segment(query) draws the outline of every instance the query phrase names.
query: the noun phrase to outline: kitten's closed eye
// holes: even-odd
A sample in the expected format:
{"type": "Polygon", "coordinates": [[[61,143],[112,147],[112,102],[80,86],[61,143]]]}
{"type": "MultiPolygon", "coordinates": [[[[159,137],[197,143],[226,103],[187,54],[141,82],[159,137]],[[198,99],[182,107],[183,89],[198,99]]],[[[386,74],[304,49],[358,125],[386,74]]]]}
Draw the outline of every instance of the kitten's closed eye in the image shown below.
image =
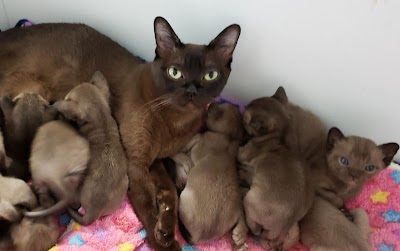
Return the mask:
{"type": "Polygon", "coordinates": [[[371,165],[369,165],[365,167],[365,170],[369,172],[372,172],[376,169],[375,166],[371,165]]]}
{"type": "Polygon", "coordinates": [[[347,158],[345,157],[340,157],[339,160],[340,164],[345,165],[343,166],[348,166],[349,164],[349,162],[347,158]]]}

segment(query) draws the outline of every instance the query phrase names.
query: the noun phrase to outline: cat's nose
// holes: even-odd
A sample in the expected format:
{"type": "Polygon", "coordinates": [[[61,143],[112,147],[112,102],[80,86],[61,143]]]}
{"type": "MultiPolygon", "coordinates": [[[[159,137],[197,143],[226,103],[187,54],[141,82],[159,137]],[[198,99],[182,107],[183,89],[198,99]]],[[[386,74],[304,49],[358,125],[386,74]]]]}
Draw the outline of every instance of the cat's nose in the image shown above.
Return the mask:
{"type": "Polygon", "coordinates": [[[197,89],[194,85],[191,85],[186,89],[185,93],[187,97],[191,100],[196,96],[197,96],[197,89]]]}

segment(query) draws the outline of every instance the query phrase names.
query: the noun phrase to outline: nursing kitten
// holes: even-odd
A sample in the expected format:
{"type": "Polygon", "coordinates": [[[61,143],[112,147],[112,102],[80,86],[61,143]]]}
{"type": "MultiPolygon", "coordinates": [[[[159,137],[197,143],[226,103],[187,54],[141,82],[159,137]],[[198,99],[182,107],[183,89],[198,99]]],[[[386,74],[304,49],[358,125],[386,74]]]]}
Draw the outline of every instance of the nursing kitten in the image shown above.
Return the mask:
{"type": "Polygon", "coordinates": [[[311,206],[314,196],[314,189],[309,177],[310,168],[298,151],[296,137],[296,132],[293,128],[289,109],[282,104],[275,94],[271,97],[266,97],[250,102],[243,115],[244,119],[244,126],[249,134],[254,136],[243,146],[239,148],[238,159],[240,163],[240,178],[249,189],[244,198],[243,202],[246,214],[246,221],[253,234],[260,236],[262,246],[267,249],[271,248],[275,250],[288,249],[296,243],[299,239],[298,221],[305,215],[311,206]]]}
{"type": "Polygon", "coordinates": [[[348,220],[344,214],[333,205],[327,201],[319,197],[316,197],[311,209],[304,218],[300,221],[301,237],[302,243],[309,247],[311,251],[344,251],[371,251],[373,250],[370,243],[370,229],[368,215],[363,209],[359,208],[350,210],[350,215],[355,219],[352,221],[348,220]]]}
{"type": "Polygon", "coordinates": [[[29,172],[29,159],[31,143],[35,134],[37,129],[43,124],[56,118],[57,113],[49,104],[49,102],[39,95],[32,93],[21,93],[12,100],[7,96],[3,96],[0,100],[1,109],[3,110],[5,123],[4,124],[3,132],[5,148],[8,155],[13,161],[9,168],[3,170],[3,174],[7,176],[14,176],[23,179],[28,179],[30,175],[29,172]]]}
{"type": "Polygon", "coordinates": [[[311,173],[313,181],[317,189],[317,194],[330,202],[338,208],[343,207],[345,201],[358,195],[363,187],[367,182],[390,164],[399,147],[398,143],[390,143],[377,145],[369,139],[356,136],[351,136],[345,137],[339,129],[334,127],[329,130],[326,143],[325,154],[320,157],[318,161],[313,164],[311,173]]]}
{"type": "Polygon", "coordinates": [[[236,156],[240,140],[243,134],[240,112],[234,107],[227,104],[218,105],[213,103],[208,107],[207,130],[205,133],[196,135],[184,150],[189,152],[190,158],[193,162],[193,166],[190,170],[185,187],[180,195],[179,202],[179,217],[183,225],[181,228],[185,231],[181,231],[190,242],[195,244],[210,240],[217,239],[231,231],[233,241],[235,250],[247,250],[247,246],[245,242],[248,230],[245,221],[240,192],[236,167],[236,156]]]}
{"type": "MultiPolygon", "coordinates": [[[[76,221],[82,225],[89,225],[100,217],[114,212],[121,204],[126,194],[128,187],[128,179],[126,171],[127,166],[125,154],[120,139],[119,130],[116,122],[112,117],[109,105],[109,99],[110,95],[107,81],[101,72],[95,72],[90,82],[83,83],[73,88],[67,95],[63,101],[58,101],[53,106],[67,118],[77,122],[80,134],[86,138],[90,146],[90,159],[88,164],[87,173],[82,186],[79,200],[86,213],[82,216],[77,212],[73,210],[69,210],[70,214],[76,221]]],[[[81,170],[85,162],[81,162],[79,166],[81,170]]]]}
{"type": "Polygon", "coordinates": [[[89,144],[76,130],[66,123],[59,121],[51,121],[41,126],[38,130],[33,141],[30,162],[30,168],[32,175],[33,184],[39,197],[40,205],[45,209],[32,212],[24,212],[25,216],[34,217],[45,216],[53,214],[65,209],[75,202],[79,201],[79,187],[85,175],[90,156],[89,144]],[[46,201],[52,193],[59,201],[54,206],[48,207],[46,201]]]}

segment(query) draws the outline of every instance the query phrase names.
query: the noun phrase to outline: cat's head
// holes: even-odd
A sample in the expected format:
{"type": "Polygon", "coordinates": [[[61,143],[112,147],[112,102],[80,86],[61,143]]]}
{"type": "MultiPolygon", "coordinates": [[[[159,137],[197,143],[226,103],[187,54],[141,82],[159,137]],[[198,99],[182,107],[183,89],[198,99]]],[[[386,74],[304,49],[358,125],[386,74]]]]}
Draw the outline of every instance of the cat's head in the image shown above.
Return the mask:
{"type": "Polygon", "coordinates": [[[156,56],[153,65],[152,72],[158,91],[169,98],[173,104],[181,106],[194,106],[198,108],[203,108],[221,93],[228,79],[231,69],[232,55],[236,46],[240,33],[240,26],[236,24],[231,25],[226,28],[213,40],[207,45],[186,44],[181,42],[167,21],[161,17],[157,17],[154,22],[154,28],[157,47],[156,48],[156,56]]]}
{"type": "Polygon", "coordinates": [[[327,158],[329,171],[346,184],[354,186],[361,186],[389,165],[400,147],[397,143],[389,143],[380,145],[376,145],[373,141],[365,138],[354,136],[345,137],[339,129],[334,127],[329,130],[327,141],[327,158]]]}
{"type": "Polygon", "coordinates": [[[280,134],[284,132],[288,127],[290,122],[289,113],[287,109],[288,103],[288,99],[285,91],[283,87],[279,87],[274,95],[270,97],[264,97],[256,99],[250,102],[246,108],[243,114],[243,123],[247,133],[251,136],[257,137],[272,133],[276,133],[280,134]]]}
{"type": "Polygon", "coordinates": [[[226,103],[220,104],[214,102],[208,107],[206,125],[207,123],[207,129],[216,132],[228,135],[232,138],[239,140],[241,140],[243,134],[242,117],[239,110],[235,107],[231,105],[226,103]]]}

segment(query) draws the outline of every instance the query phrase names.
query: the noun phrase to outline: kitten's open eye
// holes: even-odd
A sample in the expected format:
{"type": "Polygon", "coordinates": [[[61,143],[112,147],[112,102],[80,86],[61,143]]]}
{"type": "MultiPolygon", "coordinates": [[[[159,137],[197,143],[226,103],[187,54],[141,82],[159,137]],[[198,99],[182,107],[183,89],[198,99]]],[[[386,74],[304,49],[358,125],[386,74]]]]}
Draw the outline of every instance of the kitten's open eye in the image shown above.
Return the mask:
{"type": "Polygon", "coordinates": [[[178,69],[175,67],[169,67],[167,70],[168,75],[172,78],[172,79],[177,80],[181,79],[183,76],[182,72],[178,69]]]}
{"type": "Polygon", "coordinates": [[[366,165],[365,170],[369,172],[373,172],[375,170],[375,166],[371,165],[368,166],[367,167],[366,165]]]}
{"type": "Polygon", "coordinates": [[[214,70],[215,71],[211,71],[206,74],[205,73],[204,79],[207,81],[211,81],[216,79],[219,75],[218,71],[214,70]]]}
{"type": "Polygon", "coordinates": [[[344,157],[340,157],[339,160],[340,164],[347,166],[349,163],[348,159],[344,157]]]}

